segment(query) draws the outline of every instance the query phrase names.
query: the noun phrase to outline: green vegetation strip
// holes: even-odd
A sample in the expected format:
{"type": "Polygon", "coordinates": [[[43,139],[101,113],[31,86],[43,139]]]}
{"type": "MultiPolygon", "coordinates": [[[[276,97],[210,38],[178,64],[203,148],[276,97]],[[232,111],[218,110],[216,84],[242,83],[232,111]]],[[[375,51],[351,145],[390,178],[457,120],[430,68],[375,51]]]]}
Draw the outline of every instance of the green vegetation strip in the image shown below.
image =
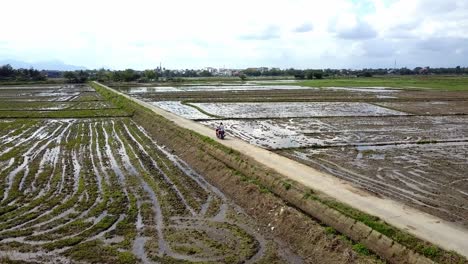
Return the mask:
{"type": "Polygon", "coordinates": [[[340,78],[320,79],[298,82],[296,85],[312,87],[384,87],[407,88],[427,88],[458,91],[468,90],[468,76],[397,76],[393,77],[381,77],[359,78],[340,78]]]}
{"type": "Polygon", "coordinates": [[[311,199],[326,205],[347,216],[362,223],[397,242],[434,261],[440,263],[468,263],[468,262],[464,257],[453,251],[448,251],[440,248],[428,242],[422,240],[381,220],[380,218],[368,214],[340,202],[330,199],[322,198],[312,190],[304,193],[304,199],[311,199]]]}
{"type": "Polygon", "coordinates": [[[225,117],[220,116],[212,114],[208,112],[207,112],[201,108],[188,102],[189,101],[182,101],[181,104],[186,105],[190,107],[194,108],[200,112],[208,116],[215,118],[224,119],[225,117]]]}
{"type": "Polygon", "coordinates": [[[47,79],[49,80],[41,81],[22,81],[18,80],[12,81],[0,81],[0,86],[4,85],[5,86],[10,86],[27,85],[25,86],[32,85],[42,85],[61,84],[65,84],[65,80],[63,79],[47,79]]]}
{"type": "Polygon", "coordinates": [[[121,109],[103,109],[91,110],[87,109],[85,110],[72,110],[50,111],[0,111],[0,118],[83,118],[106,117],[128,117],[132,115],[121,109]]]}

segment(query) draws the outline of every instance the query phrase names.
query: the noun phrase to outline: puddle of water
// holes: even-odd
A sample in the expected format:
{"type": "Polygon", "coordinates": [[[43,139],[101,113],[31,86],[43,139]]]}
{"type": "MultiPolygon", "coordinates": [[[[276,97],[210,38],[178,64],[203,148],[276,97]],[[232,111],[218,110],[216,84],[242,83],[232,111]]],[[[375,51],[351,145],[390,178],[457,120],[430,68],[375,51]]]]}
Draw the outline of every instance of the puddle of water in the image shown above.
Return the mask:
{"type": "Polygon", "coordinates": [[[383,95],[376,95],[377,98],[382,99],[392,99],[399,98],[395,96],[383,95]]]}

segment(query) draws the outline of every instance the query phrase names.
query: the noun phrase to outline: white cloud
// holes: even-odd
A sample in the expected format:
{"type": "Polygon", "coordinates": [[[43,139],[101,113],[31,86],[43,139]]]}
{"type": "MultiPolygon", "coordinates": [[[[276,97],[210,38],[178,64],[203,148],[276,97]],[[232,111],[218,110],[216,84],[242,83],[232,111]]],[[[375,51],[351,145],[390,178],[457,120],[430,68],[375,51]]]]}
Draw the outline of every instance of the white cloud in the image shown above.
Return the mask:
{"type": "Polygon", "coordinates": [[[59,59],[68,64],[82,65],[92,68],[105,65],[115,68],[155,68],[161,60],[167,68],[199,68],[207,66],[246,67],[250,66],[309,67],[392,67],[394,56],[407,56],[408,64],[418,65],[419,61],[436,66],[441,63],[440,54],[458,54],[458,57],[447,56],[443,63],[451,64],[467,58],[465,47],[468,36],[468,2],[464,0],[364,0],[359,1],[335,0],[304,0],[278,1],[256,0],[220,1],[210,0],[188,1],[177,0],[167,1],[136,0],[132,1],[101,1],[17,0],[3,2],[0,23],[6,26],[0,27],[0,60],[11,58],[32,61],[59,59]]]}
{"type": "Polygon", "coordinates": [[[312,24],[307,22],[305,23],[304,23],[300,25],[295,28],[294,28],[293,32],[300,33],[304,33],[313,31],[314,28],[312,24]]]}

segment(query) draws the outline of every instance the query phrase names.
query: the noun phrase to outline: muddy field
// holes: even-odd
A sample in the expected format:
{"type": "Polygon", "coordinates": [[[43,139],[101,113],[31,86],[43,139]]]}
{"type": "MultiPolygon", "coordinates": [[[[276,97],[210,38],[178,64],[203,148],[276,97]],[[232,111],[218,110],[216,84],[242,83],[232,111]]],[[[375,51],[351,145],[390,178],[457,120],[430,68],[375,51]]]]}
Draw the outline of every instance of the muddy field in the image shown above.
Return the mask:
{"type": "Polygon", "coordinates": [[[256,263],[266,260],[284,262],[297,257],[283,249],[278,252],[276,242],[260,233],[254,222],[243,211],[187,164],[163,145],[159,144],[139,125],[128,116],[111,115],[95,118],[90,109],[123,111],[105,100],[88,86],[65,86],[59,87],[0,88],[1,109],[19,112],[40,112],[46,109],[59,114],[42,116],[35,119],[18,117],[0,116],[0,259],[42,263],[106,262],[111,263],[164,263],[177,261],[200,262],[256,263]],[[60,117],[64,112],[81,117],[60,117]]]}
{"type": "Polygon", "coordinates": [[[249,142],[272,150],[290,148],[323,147],[352,146],[406,144],[412,143],[419,144],[434,142],[458,142],[468,141],[468,116],[458,115],[456,116],[419,116],[349,117],[306,118],[252,119],[245,119],[235,120],[229,119],[200,121],[202,123],[215,128],[221,121],[227,128],[228,133],[249,142]]]}
{"type": "Polygon", "coordinates": [[[460,143],[418,144],[387,145],[383,146],[336,147],[321,149],[284,150],[279,153],[339,177],[373,193],[407,203],[417,208],[461,225],[468,226],[468,206],[466,202],[468,198],[468,179],[466,173],[468,169],[468,142],[460,143]]]}
{"type": "MultiPolygon", "coordinates": [[[[210,90],[206,89],[201,91],[187,91],[143,92],[131,94],[135,97],[149,102],[164,101],[211,102],[372,102],[421,102],[444,101],[468,101],[468,93],[460,91],[449,91],[435,92],[425,89],[416,90],[418,89],[404,90],[400,89],[364,88],[346,88],[342,87],[330,88],[310,88],[295,86],[294,89],[278,89],[256,90],[255,87],[244,87],[240,90],[229,90],[217,91],[215,86],[211,86],[210,90]]],[[[132,88],[126,87],[112,86],[116,89],[128,93],[132,88]]]]}
{"type": "Polygon", "coordinates": [[[357,102],[291,102],[289,103],[193,103],[193,105],[212,115],[224,118],[272,118],[305,117],[347,116],[378,116],[401,115],[405,115],[405,113],[391,110],[370,104],[357,102]]]}
{"type": "Polygon", "coordinates": [[[101,96],[88,86],[84,85],[63,85],[61,86],[14,86],[0,87],[0,101],[18,101],[41,102],[45,101],[48,102],[59,102],[82,101],[98,101],[103,100],[101,96]]]}
{"type": "Polygon", "coordinates": [[[142,128],[127,118],[112,118],[107,120],[59,120],[2,122],[1,127],[9,132],[1,136],[0,163],[3,187],[0,193],[2,210],[0,232],[2,254],[22,259],[26,256],[32,260],[51,259],[59,261],[65,257],[81,253],[74,245],[93,246],[115,245],[116,249],[126,250],[143,260],[174,259],[196,261],[243,261],[261,259],[267,246],[262,237],[242,222],[242,213],[227,201],[226,197],[178,158],[153,141],[142,128]]]}
{"type": "Polygon", "coordinates": [[[443,101],[433,100],[435,101],[417,102],[383,102],[378,104],[378,105],[389,108],[394,109],[398,111],[405,111],[412,114],[419,115],[464,115],[468,114],[468,100],[454,101],[443,101]]]}
{"type": "Polygon", "coordinates": [[[248,89],[240,91],[178,91],[155,93],[141,93],[132,95],[162,106],[167,110],[198,121],[213,128],[221,122],[225,125],[228,136],[237,137],[259,146],[269,149],[345,180],[361,188],[382,196],[391,198],[461,225],[468,226],[468,208],[466,204],[468,197],[467,173],[468,155],[468,92],[458,91],[437,91],[425,89],[361,88],[332,87],[307,89],[261,90],[248,89]]]}
{"type": "Polygon", "coordinates": [[[171,112],[188,119],[213,119],[213,117],[201,112],[197,109],[188,105],[184,104],[183,104],[179,101],[160,101],[152,103],[154,104],[154,105],[163,109],[167,111],[171,112]]]}
{"type": "Polygon", "coordinates": [[[84,85],[65,85],[61,86],[38,86],[0,87],[0,118],[75,118],[98,117],[125,117],[130,115],[106,101],[98,93],[88,86],[84,85]]]}

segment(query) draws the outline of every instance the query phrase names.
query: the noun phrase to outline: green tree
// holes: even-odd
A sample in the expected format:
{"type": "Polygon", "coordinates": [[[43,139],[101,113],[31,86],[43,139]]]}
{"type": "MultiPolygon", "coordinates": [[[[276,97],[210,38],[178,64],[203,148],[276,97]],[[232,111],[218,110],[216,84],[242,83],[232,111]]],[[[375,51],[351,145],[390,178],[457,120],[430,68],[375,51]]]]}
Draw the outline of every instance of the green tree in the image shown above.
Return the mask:
{"type": "Polygon", "coordinates": [[[89,75],[86,71],[80,70],[81,71],[77,72],[76,77],[76,82],[79,83],[84,83],[88,80],[89,76],[89,75]]]}
{"type": "Polygon", "coordinates": [[[137,80],[140,76],[135,70],[131,69],[126,69],[125,71],[121,72],[122,74],[122,80],[126,82],[129,82],[137,80]]]}
{"type": "Polygon", "coordinates": [[[7,64],[0,67],[0,79],[11,79],[15,77],[15,71],[11,65],[7,64]]]}
{"type": "Polygon", "coordinates": [[[314,72],[313,74],[314,78],[319,79],[323,79],[323,73],[321,72],[314,72]]]}
{"type": "Polygon", "coordinates": [[[244,81],[248,78],[247,77],[244,73],[240,73],[242,74],[239,74],[239,78],[243,81],[244,81]]]}
{"type": "Polygon", "coordinates": [[[153,70],[146,70],[143,72],[143,76],[149,80],[152,81],[150,80],[155,80],[157,77],[157,75],[155,71],[153,70]]]}
{"type": "Polygon", "coordinates": [[[111,78],[109,77],[111,77],[109,73],[111,72],[109,71],[108,71],[103,68],[100,68],[96,73],[96,74],[95,78],[100,82],[108,82],[111,78]]]}
{"type": "Polygon", "coordinates": [[[211,77],[212,75],[213,74],[206,70],[203,70],[200,74],[201,77],[211,77]]]}
{"type": "Polygon", "coordinates": [[[76,79],[76,76],[74,72],[70,71],[66,71],[65,73],[64,71],[63,77],[68,80],[66,81],[69,83],[74,83],[76,79]]]}

